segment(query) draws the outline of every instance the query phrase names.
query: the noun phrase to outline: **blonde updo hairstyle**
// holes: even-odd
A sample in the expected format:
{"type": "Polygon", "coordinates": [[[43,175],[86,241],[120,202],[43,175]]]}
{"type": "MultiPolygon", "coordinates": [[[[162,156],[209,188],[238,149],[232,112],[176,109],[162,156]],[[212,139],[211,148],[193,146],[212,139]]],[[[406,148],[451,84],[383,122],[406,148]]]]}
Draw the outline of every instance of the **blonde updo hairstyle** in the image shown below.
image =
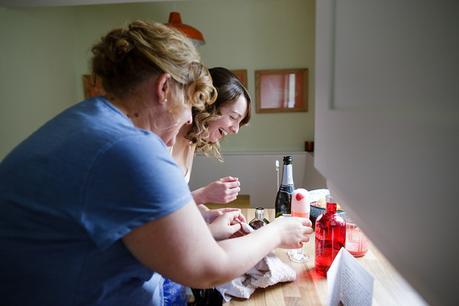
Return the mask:
{"type": "Polygon", "coordinates": [[[101,38],[100,42],[93,46],[92,51],[93,55],[92,66],[93,74],[99,77],[107,94],[122,98],[133,93],[138,85],[152,76],[164,73],[169,73],[175,82],[175,92],[178,102],[185,102],[197,109],[203,109],[205,104],[212,104],[216,98],[216,91],[212,84],[211,78],[208,70],[200,61],[200,56],[191,41],[178,31],[159,23],[152,23],[138,20],[129,24],[127,28],[114,29],[101,38]]]}
{"type": "Polygon", "coordinates": [[[192,107],[193,117],[192,127],[186,136],[186,138],[196,145],[196,151],[204,153],[207,156],[214,156],[218,161],[223,161],[220,151],[220,146],[219,142],[214,143],[208,142],[209,133],[208,126],[211,121],[218,119],[221,115],[220,110],[222,106],[235,103],[240,96],[244,96],[247,102],[247,111],[244,117],[239,124],[240,127],[247,125],[251,117],[251,99],[247,90],[240,81],[236,75],[226,68],[218,67],[209,69],[212,78],[213,84],[217,90],[218,94],[215,103],[210,103],[206,104],[204,109],[192,107]]]}

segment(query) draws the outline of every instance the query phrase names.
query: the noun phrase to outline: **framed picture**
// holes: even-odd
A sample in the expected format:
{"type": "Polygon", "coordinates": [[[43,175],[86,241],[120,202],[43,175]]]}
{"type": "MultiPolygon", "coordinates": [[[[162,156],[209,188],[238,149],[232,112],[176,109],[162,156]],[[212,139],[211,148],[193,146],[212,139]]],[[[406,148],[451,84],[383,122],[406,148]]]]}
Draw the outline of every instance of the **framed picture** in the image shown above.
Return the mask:
{"type": "Polygon", "coordinates": [[[84,95],[85,99],[96,96],[104,95],[105,93],[100,79],[94,75],[83,75],[82,78],[83,83],[84,95]]]}
{"type": "Polygon", "coordinates": [[[247,70],[245,69],[234,69],[236,70],[231,70],[238,78],[246,89],[248,90],[247,72],[247,70]]]}
{"type": "Polygon", "coordinates": [[[262,113],[287,112],[308,112],[308,68],[299,68],[297,69],[288,69],[258,70],[255,71],[256,91],[256,113],[262,113]]]}

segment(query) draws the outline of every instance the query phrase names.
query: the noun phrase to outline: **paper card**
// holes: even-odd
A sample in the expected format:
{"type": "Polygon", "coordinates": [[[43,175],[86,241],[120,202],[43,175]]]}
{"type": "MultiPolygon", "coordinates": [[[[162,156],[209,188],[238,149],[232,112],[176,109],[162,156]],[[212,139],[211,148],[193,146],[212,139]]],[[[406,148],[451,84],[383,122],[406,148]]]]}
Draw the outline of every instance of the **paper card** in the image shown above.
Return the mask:
{"type": "Polygon", "coordinates": [[[327,273],[328,295],[328,300],[327,305],[332,306],[348,305],[371,306],[373,297],[373,287],[374,279],[372,275],[361,266],[358,262],[345,248],[341,248],[341,249],[335,258],[327,273]]]}

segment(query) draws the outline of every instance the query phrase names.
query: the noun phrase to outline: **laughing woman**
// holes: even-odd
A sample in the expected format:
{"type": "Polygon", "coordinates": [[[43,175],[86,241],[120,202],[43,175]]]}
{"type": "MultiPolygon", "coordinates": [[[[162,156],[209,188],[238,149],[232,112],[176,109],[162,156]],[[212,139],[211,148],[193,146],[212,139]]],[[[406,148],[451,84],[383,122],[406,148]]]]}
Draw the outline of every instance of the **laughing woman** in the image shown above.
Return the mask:
{"type": "MultiPolygon", "coordinates": [[[[180,130],[177,141],[172,150],[172,155],[181,167],[187,181],[189,181],[195,152],[201,152],[207,155],[211,155],[219,160],[222,160],[219,141],[229,134],[237,134],[240,127],[245,125],[250,121],[251,111],[250,105],[251,101],[249,94],[237,77],[229,69],[219,67],[209,69],[212,78],[213,84],[216,88],[218,93],[217,100],[213,103],[206,104],[204,109],[193,108],[193,123],[190,125],[186,125],[180,130]]],[[[216,203],[227,203],[235,200],[240,190],[240,181],[235,177],[224,177],[192,192],[195,202],[199,204],[207,203],[211,202],[216,203]]]]}

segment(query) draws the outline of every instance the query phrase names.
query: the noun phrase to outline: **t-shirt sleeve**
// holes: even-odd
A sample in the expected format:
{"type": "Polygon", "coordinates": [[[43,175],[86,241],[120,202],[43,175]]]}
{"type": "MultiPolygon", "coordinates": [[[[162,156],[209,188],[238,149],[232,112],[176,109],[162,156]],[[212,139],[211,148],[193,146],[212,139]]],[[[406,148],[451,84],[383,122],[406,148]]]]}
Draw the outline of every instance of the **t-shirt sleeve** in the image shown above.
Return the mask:
{"type": "Polygon", "coordinates": [[[192,196],[180,170],[159,138],[153,135],[149,134],[129,137],[118,141],[102,151],[96,159],[88,175],[87,182],[84,187],[82,202],[83,208],[81,219],[82,225],[99,248],[106,248],[135,228],[153,220],[160,218],[177,210],[192,201],[192,196]]]}

